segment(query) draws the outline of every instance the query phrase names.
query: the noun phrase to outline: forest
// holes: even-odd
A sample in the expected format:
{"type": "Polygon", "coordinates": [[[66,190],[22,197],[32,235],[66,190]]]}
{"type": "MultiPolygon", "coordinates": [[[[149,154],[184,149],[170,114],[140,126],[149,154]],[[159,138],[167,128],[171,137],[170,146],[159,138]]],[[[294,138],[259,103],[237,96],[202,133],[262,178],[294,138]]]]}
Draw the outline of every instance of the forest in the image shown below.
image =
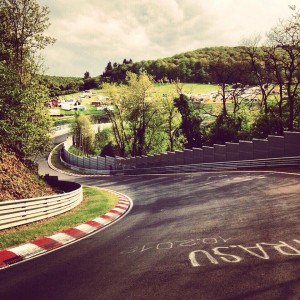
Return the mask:
{"type": "MultiPolygon", "coordinates": [[[[152,76],[155,82],[160,83],[170,83],[176,81],[188,83],[219,83],[219,79],[213,73],[213,69],[212,64],[220,60],[227,60],[228,63],[242,64],[244,60],[246,47],[211,47],[196,50],[175,55],[171,57],[154,60],[150,60],[137,62],[133,62],[132,59],[124,59],[122,63],[112,62],[108,62],[104,70],[96,77],[90,77],[89,72],[85,72],[82,78],[72,77],[68,77],[50,76],[46,75],[41,78],[42,82],[47,85],[50,91],[50,95],[53,97],[60,95],[69,94],[91,88],[101,88],[103,83],[126,83],[126,73],[131,72],[137,74],[144,72],[152,76]]],[[[255,84],[255,80],[250,76],[246,79],[241,78],[240,73],[235,76],[240,78],[240,81],[245,80],[249,84],[255,84]]],[[[261,47],[257,47],[257,51],[261,51],[261,47]]],[[[235,80],[232,77],[229,81],[233,82],[235,80]]]]}

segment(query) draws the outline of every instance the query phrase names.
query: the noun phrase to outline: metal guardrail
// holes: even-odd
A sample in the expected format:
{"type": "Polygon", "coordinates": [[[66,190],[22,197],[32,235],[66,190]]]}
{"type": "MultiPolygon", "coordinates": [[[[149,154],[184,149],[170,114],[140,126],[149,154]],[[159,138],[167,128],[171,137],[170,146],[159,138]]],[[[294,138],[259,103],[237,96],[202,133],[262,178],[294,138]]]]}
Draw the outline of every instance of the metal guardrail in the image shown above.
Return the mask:
{"type": "Polygon", "coordinates": [[[61,158],[62,158],[64,162],[68,163],[68,164],[82,169],[93,170],[114,170],[121,169],[121,167],[118,162],[118,159],[113,157],[108,156],[102,157],[83,157],[77,156],[69,152],[66,148],[66,146],[65,145],[62,149],[61,154],[61,158]]]}
{"type": "MultiPolygon", "coordinates": [[[[69,211],[75,207],[82,201],[83,197],[83,191],[81,185],[74,183],[73,187],[76,187],[73,191],[61,194],[55,195],[36,198],[27,199],[15,200],[0,202],[0,230],[10,228],[16,226],[22,225],[41,220],[47,218],[69,211]]],[[[59,184],[63,186],[63,181],[59,184]]],[[[68,190],[71,187],[69,185],[68,190]]],[[[66,184],[70,185],[70,183],[66,184]]]]}
{"type": "Polygon", "coordinates": [[[141,168],[129,169],[125,169],[124,172],[125,175],[150,174],[156,173],[158,174],[181,173],[192,172],[211,171],[234,170],[249,168],[273,167],[288,166],[300,166],[300,156],[295,157],[274,158],[266,159],[249,160],[239,161],[218,162],[210,163],[193,164],[185,165],[167,166],[161,167],[141,168]]]}
{"type": "Polygon", "coordinates": [[[227,161],[206,163],[173,165],[165,166],[167,165],[157,166],[158,162],[153,162],[154,165],[146,167],[137,165],[129,167],[119,158],[105,157],[106,158],[98,157],[90,157],[84,158],[76,156],[68,152],[67,149],[72,143],[71,139],[65,142],[61,154],[61,159],[70,166],[76,167],[80,170],[88,170],[90,175],[99,170],[114,170],[114,174],[134,175],[143,174],[151,174],[155,173],[160,174],[192,172],[229,170],[235,170],[243,168],[253,168],[287,166],[300,166],[300,156],[273,158],[269,158],[249,160],[227,161]]]}

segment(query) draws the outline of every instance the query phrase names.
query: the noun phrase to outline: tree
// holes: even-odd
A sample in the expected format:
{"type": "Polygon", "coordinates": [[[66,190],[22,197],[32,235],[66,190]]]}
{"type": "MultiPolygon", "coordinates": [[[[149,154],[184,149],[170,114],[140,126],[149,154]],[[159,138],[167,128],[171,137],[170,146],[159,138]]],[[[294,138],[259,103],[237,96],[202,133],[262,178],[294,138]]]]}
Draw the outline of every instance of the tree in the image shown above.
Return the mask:
{"type": "Polygon", "coordinates": [[[26,159],[30,158],[33,159],[39,154],[49,149],[50,143],[51,122],[46,109],[44,103],[48,96],[46,88],[41,84],[40,77],[42,70],[42,61],[40,55],[42,50],[49,44],[53,43],[54,39],[44,35],[44,31],[49,27],[48,8],[44,6],[40,7],[35,0],[0,0],[0,101],[0,135],[13,151],[21,157],[26,159]]]}
{"type": "Polygon", "coordinates": [[[241,129],[242,123],[242,119],[240,116],[236,117],[234,115],[228,114],[226,116],[222,115],[219,115],[214,123],[210,124],[210,132],[209,132],[207,137],[208,141],[207,141],[209,145],[218,144],[225,144],[225,142],[237,142],[239,139],[239,132],[241,129]]]}
{"type": "Polygon", "coordinates": [[[133,141],[132,139],[131,155],[133,156],[145,154],[145,144],[147,131],[151,126],[152,117],[158,112],[157,104],[153,95],[151,95],[151,91],[153,87],[153,78],[145,73],[138,75],[128,72],[127,77],[128,86],[127,87],[127,93],[126,102],[128,115],[127,121],[130,127],[132,135],[133,141]]]}
{"type": "Polygon", "coordinates": [[[292,131],[294,130],[295,110],[295,103],[297,98],[297,94],[300,81],[300,10],[296,11],[296,6],[289,6],[293,12],[290,18],[280,21],[278,25],[271,30],[267,36],[269,45],[273,49],[272,54],[273,65],[275,66],[276,76],[277,81],[281,89],[281,97],[283,97],[283,90],[286,91],[289,116],[288,119],[288,130],[292,131]]]}
{"type": "Polygon", "coordinates": [[[109,85],[109,96],[112,100],[114,105],[114,110],[107,109],[106,113],[111,121],[116,143],[118,147],[121,156],[125,156],[130,153],[133,156],[146,154],[150,149],[155,136],[153,133],[156,127],[156,132],[161,129],[158,125],[158,119],[159,105],[158,100],[152,92],[153,84],[153,78],[145,73],[142,73],[138,75],[130,72],[128,72],[126,78],[126,85],[117,86],[113,85],[109,85]]]}
{"type": "Polygon", "coordinates": [[[92,78],[90,77],[84,80],[83,89],[86,90],[92,89],[94,88],[98,88],[99,84],[99,79],[95,78],[92,78]]]}
{"type": "Polygon", "coordinates": [[[162,100],[161,98],[162,113],[164,120],[164,126],[168,139],[168,151],[173,151],[175,150],[175,146],[180,146],[175,142],[179,141],[180,144],[180,135],[179,130],[181,121],[180,116],[180,112],[179,114],[178,108],[175,107],[174,102],[174,97],[175,93],[171,93],[170,95],[168,94],[163,95],[162,100]]]}
{"type": "Polygon", "coordinates": [[[275,83],[273,75],[270,69],[270,59],[267,52],[265,48],[259,47],[259,44],[262,38],[258,35],[251,38],[244,40],[244,53],[248,56],[251,70],[251,74],[254,80],[254,83],[258,85],[260,89],[261,99],[261,109],[266,116],[269,112],[268,100],[273,91],[275,87],[275,83]]]}
{"type": "Polygon", "coordinates": [[[84,76],[83,80],[85,80],[91,77],[89,72],[87,70],[84,74],[84,76]]]}
{"type": "Polygon", "coordinates": [[[201,123],[202,121],[199,115],[194,110],[190,101],[187,96],[181,93],[178,98],[174,98],[174,104],[180,113],[182,119],[180,127],[184,136],[186,140],[185,147],[191,149],[194,147],[202,147],[201,123]]]}
{"type": "Polygon", "coordinates": [[[109,61],[105,69],[105,72],[108,72],[112,70],[113,69],[112,65],[113,64],[109,61]]]}
{"type": "Polygon", "coordinates": [[[221,89],[222,109],[222,115],[225,116],[227,115],[227,108],[226,103],[230,95],[227,90],[229,86],[230,83],[232,83],[232,78],[233,74],[232,67],[233,61],[231,58],[227,57],[222,57],[220,54],[217,58],[210,62],[210,71],[213,81],[220,85],[221,89]]]}
{"type": "Polygon", "coordinates": [[[104,129],[100,131],[100,128],[98,128],[98,132],[95,135],[95,148],[99,149],[100,151],[101,152],[104,148],[106,146],[110,143],[112,143],[113,137],[112,132],[110,128],[104,128],[104,129]]]}
{"type": "Polygon", "coordinates": [[[72,126],[72,131],[71,131],[73,138],[73,143],[76,148],[81,150],[83,155],[87,155],[93,152],[94,148],[95,134],[91,123],[89,119],[86,115],[82,114],[77,114],[75,118],[75,120],[72,126]]]}
{"type": "Polygon", "coordinates": [[[100,156],[104,157],[107,156],[114,157],[116,154],[116,150],[114,146],[111,141],[109,143],[104,146],[101,152],[100,156]]]}
{"type": "Polygon", "coordinates": [[[130,147],[130,137],[128,136],[129,132],[128,127],[126,123],[126,108],[124,104],[123,98],[124,90],[124,86],[118,86],[115,84],[104,84],[104,89],[107,90],[109,97],[113,102],[113,110],[106,108],[105,112],[109,119],[112,124],[112,129],[120,157],[124,157],[128,154],[130,147]]]}
{"type": "Polygon", "coordinates": [[[270,114],[266,115],[262,113],[260,113],[256,116],[255,116],[253,124],[252,123],[251,135],[256,138],[267,138],[269,134],[270,135],[278,135],[282,134],[282,120],[278,115],[270,114]]]}

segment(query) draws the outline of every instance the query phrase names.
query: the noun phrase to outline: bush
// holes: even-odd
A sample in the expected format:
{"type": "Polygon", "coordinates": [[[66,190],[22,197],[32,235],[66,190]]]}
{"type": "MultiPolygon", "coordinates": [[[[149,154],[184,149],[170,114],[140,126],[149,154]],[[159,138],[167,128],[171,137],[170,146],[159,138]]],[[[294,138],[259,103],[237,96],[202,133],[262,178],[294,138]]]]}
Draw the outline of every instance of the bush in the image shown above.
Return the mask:
{"type": "Polygon", "coordinates": [[[107,156],[113,157],[117,155],[117,151],[115,146],[111,143],[113,142],[109,142],[108,144],[104,146],[101,152],[100,156],[104,157],[107,156]]]}
{"type": "Polygon", "coordinates": [[[267,138],[268,135],[282,135],[283,133],[283,125],[282,121],[279,117],[271,115],[260,114],[255,120],[252,127],[252,135],[256,138],[267,138]]]}

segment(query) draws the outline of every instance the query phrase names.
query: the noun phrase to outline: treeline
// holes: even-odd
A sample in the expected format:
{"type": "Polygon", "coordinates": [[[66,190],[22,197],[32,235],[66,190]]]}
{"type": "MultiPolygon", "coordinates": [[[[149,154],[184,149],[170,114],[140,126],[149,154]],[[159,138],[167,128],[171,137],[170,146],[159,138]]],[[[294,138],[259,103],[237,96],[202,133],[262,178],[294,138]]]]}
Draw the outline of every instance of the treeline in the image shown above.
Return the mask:
{"type": "MultiPolygon", "coordinates": [[[[124,59],[122,63],[113,62],[108,62],[103,73],[95,77],[91,77],[88,71],[84,73],[84,77],[70,77],[48,76],[46,75],[41,78],[42,83],[48,87],[50,93],[50,97],[69,94],[93,88],[101,88],[103,83],[125,83],[127,72],[138,74],[145,72],[153,77],[155,82],[164,83],[169,83],[177,81],[188,83],[220,83],[220,78],[215,74],[214,67],[220,58],[234,64],[240,68],[243,63],[245,71],[245,57],[246,47],[217,47],[205,48],[179,54],[166,58],[136,62],[133,62],[132,59],[124,59]]],[[[255,84],[254,77],[248,74],[248,78],[244,73],[242,77],[238,68],[235,77],[239,76],[239,81],[244,81],[248,84],[255,84]]],[[[228,81],[235,82],[234,78],[228,81]]]]}
{"type": "Polygon", "coordinates": [[[41,76],[40,80],[41,84],[46,86],[47,87],[49,91],[49,95],[51,98],[56,97],[60,95],[65,95],[75,93],[81,90],[83,90],[83,85],[84,83],[82,78],[74,77],[69,77],[53,76],[43,75],[45,76],[41,76]]]}
{"type": "Polygon", "coordinates": [[[83,78],[77,77],[68,77],[54,76],[44,75],[40,77],[40,84],[46,86],[49,91],[49,95],[51,98],[56,97],[62,95],[66,95],[78,92],[95,88],[99,88],[101,85],[101,81],[100,77],[91,77],[89,72],[85,72],[83,78]]]}
{"type": "MultiPolygon", "coordinates": [[[[124,59],[123,63],[109,62],[108,63],[102,75],[102,81],[107,82],[111,82],[124,83],[125,81],[127,71],[138,74],[142,72],[146,72],[153,77],[156,82],[170,83],[178,80],[182,82],[191,83],[218,83],[218,79],[214,76],[212,68],[212,63],[221,57],[228,60],[233,63],[240,63],[244,61],[245,53],[245,47],[239,46],[241,47],[216,47],[204,48],[175,55],[171,57],[154,60],[147,60],[133,63],[131,59],[128,60],[124,59]]],[[[248,80],[250,84],[253,80],[249,77],[248,80]]]]}
{"type": "MultiPolygon", "coordinates": [[[[50,93],[50,97],[69,94],[88,89],[97,88],[101,88],[103,83],[125,83],[127,72],[138,74],[145,72],[153,77],[155,82],[164,83],[169,83],[177,81],[188,83],[220,83],[220,78],[217,77],[214,71],[214,67],[217,60],[221,58],[231,63],[236,65],[240,68],[245,61],[245,55],[246,47],[213,47],[209,48],[205,48],[179,54],[166,58],[136,62],[133,62],[132,59],[124,59],[122,63],[113,62],[108,62],[103,74],[92,78],[87,70],[82,78],[78,77],[42,76],[41,82],[48,87],[50,93]]],[[[236,77],[239,76],[239,80],[247,82],[247,84],[256,84],[254,79],[251,75],[246,78],[245,73],[242,77],[240,72],[236,72],[236,77]]],[[[228,81],[235,82],[233,78],[228,81]]]]}
{"type": "Polygon", "coordinates": [[[232,127],[232,138],[237,137],[236,131],[242,126],[243,115],[237,117],[239,111],[246,104],[250,109],[254,102],[259,106],[259,115],[254,121],[254,132],[257,137],[264,137],[269,134],[283,134],[284,129],[291,131],[300,129],[300,99],[299,95],[300,73],[300,35],[300,11],[293,6],[289,6],[292,12],[290,17],[281,21],[268,32],[263,43],[259,35],[243,41],[243,46],[237,47],[220,47],[206,48],[184,53],[168,58],[134,63],[129,59],[120,64],[114,63],[113,65],[109,62],[102,76],[103,81],[122,83],[125,81],[127,72],[138,74],[146,73],[154,78],[154,82],[176,82],[213,83],[220,86],[219,98],[222,104],[222,110],[216,115],[215,130],[221,142],[226,141],[218,131],[223,127],[225,131],[232,127]],[[233,105],[233,114],[228,110],[233,105]]]}

